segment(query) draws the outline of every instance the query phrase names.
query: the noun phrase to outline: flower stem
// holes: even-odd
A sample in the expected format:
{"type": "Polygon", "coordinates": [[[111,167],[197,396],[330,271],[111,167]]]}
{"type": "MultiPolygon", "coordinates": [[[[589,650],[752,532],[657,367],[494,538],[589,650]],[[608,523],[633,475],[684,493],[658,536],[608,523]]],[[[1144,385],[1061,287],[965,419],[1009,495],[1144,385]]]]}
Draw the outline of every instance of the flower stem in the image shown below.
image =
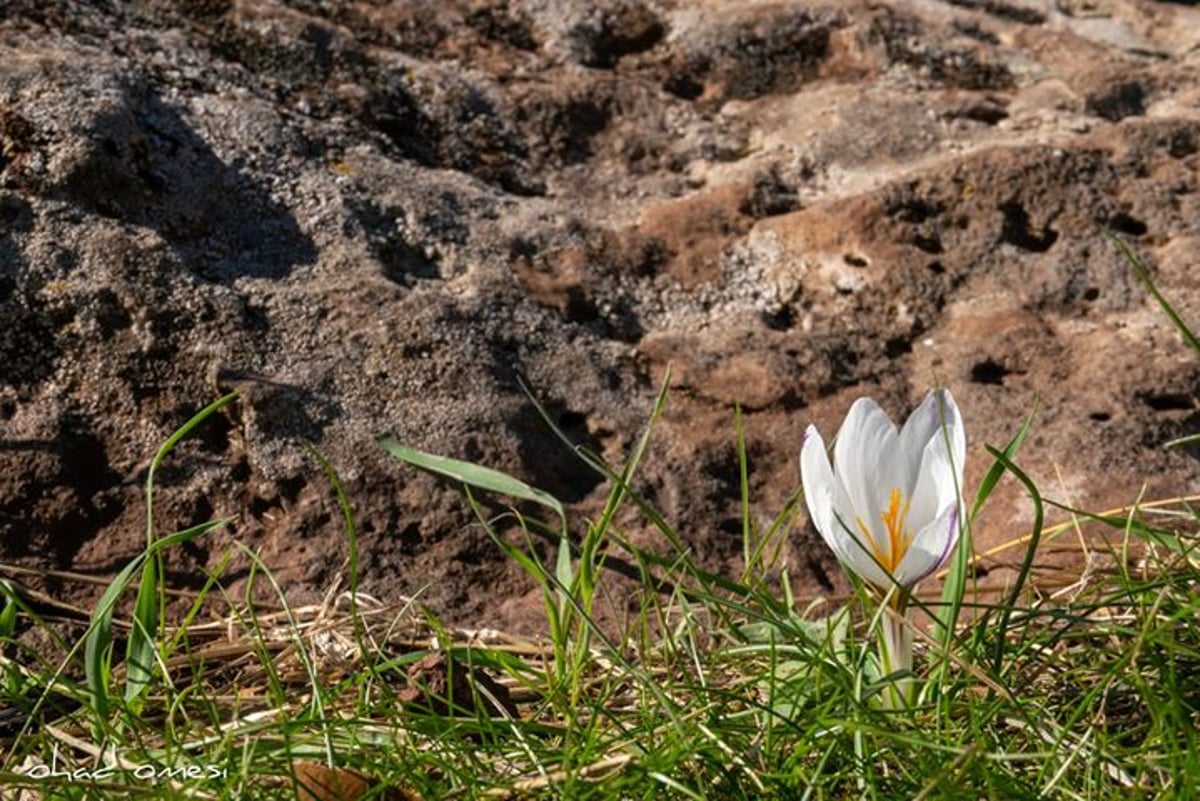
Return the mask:
{"type": "Polygon", "coordinates": [[[883,693],[883,704],[886,709],[905,708],[911,704],[913,685],[911,675],[913,664],[913,644],[911,624],[907,612],[907,592],[898,587],[888,602],[889,608],[880,619],[879,643],[882,672],[885,677],[899,672],[905,675],[893,679],[891,684],[883,693]]]}

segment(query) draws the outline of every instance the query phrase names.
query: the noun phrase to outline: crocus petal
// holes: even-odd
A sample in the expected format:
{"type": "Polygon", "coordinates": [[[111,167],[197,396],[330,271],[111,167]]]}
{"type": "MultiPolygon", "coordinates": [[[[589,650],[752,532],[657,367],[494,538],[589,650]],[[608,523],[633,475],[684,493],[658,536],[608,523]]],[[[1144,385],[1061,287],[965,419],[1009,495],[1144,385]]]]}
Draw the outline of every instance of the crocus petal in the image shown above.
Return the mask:
{"type": "Polygon", "coordinates": [[[835,514],[833,508],[835,478],[826,452],[824,441],[816,427],[810,424],[805,433],[800,455],[802,483],[806,502],[812,523],[831,548],[837,552],[837,548],[830,535],[835,523],[835,514]]]}
{"type": "MultiPolygon", "coordinates": [[[[941,390],[942,398],[941,410],[936,404],[931,406],[928,398],[910,419],[929,414],[938,420],[938,426],[923,424],[928,439],[922,446],[912,478],[913,486],[908,524],[915,530],[923,528],[960,495],[962,490],[963,465],[965,457],[965,438],[960,416],[949,393],[941,390]]],[[[919,423],[912,430],[907,423],[905,433],[915,430],[919,423]]],[[[934,393],[930,398],[938,399],[934,393]]]]}
{"type": "MultiPolygon", "coordinates": [[[[943,409],[949,422],[949,408],[954,403],[948,392],[935,391],[929,393],[919,406],[914,410],[905,423],[899,435],[899,445],[904,457],[906,474],[911,482],[916,480],[925,448],[932,438],[943,430],[943,409]]],[[[913,486],[905,487],[906,493],[911,495],[913,486]]]]}
{"type": "Polygon", "coordinates": [[[882,587],[889,587],[891,582],[872,556],[870,544],[864,541],[864,534],[856,528],[856,514],[842,482],[833,472],[822,437],[814,426],[808,426],[801,450],[802,483],[811,520],[824,541],[841,563],[865,580],[882,587]]]}
{"type": "Polygon", "coordinates": [[[837,542],[836,546],[831,546],[843,564],[863,580],[885,591],[891,588],[894,582],[875,555],[871,546],[862,530],[856,525],[857,521],[838,514],[832,538],[837,542]]]}
{"type": "Polygon", "coordinates": [[[897,429],[885,412],[870,398],[859,398],[851,407],[835,441],[834,450],[834,471],[844,486],[854,510],[854,515],[847,523],[854,527],[859,519],[868,526],[877,542],[886,544],[886,535],[881,529],[880,512],[887,508],[887,500],[896,484],[887,484],[897,478],[898,466],[894,466],[896,451],[897,429]]]}
{"type": "Polygon", "coordinates": [[[959,530],[959,507],[957,503],[948,506],[930,523],[915,535],[903,559],[895,572],[894,578],[897,583],[910,587],[921,581],[940,567],[948,556],[958,538],[959,530]]]}
{"type": "Polygon", "coordinates": [[[935,437],[943,442],[949,441],[953,467],[958,478],[961,492],[961,481],[966,455],[966,444],[965,429],[960,412],[949,390],[939,390],[932,395],[941,396],[941,405],[937,409],[939,423],[935,437]]]}
{"type": "Polygon", "coordinates": [[[925,445],[916,475],[914,491],[911,497],[912,505],[908,522],[913,529],[918,530],[930,523],[939,513],[956,500],[956,492],[961,490],[962,478],[961,470],[951,463],[951,457],[944,438],[939,433],[925,445]]]}

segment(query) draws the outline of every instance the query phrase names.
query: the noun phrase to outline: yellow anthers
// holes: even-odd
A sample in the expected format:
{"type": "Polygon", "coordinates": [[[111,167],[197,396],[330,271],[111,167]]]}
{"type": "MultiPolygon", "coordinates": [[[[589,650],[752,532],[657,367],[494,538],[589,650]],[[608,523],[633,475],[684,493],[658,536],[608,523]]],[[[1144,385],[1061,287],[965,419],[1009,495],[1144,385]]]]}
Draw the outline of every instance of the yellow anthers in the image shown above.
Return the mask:
{"type": "Polygon", "coordinates": [[[880,560],[887,568],[889,572],[893,572],[902,559],[911,540],[911,533],[905,530],[905,523],[911,504],[911,499],[905,499],[899,488],[895,488],[891,491],[889,508],[881,516],[887,530],[889,541],[889,558],[880,560]]]}
{"type": "Polygon", "coordinates": [[[890,573],[894,572],[905,554],[912,538],[911,532],[906,529],[906,520],[912,499],[906,499],[899,488],[894,488],[890,493],[889,509],[880,513],[888,535],[887,548],[873,536],[869,528],[861,517],[856,516],[856,522],[865,542],[878,562],[890,573]]]}

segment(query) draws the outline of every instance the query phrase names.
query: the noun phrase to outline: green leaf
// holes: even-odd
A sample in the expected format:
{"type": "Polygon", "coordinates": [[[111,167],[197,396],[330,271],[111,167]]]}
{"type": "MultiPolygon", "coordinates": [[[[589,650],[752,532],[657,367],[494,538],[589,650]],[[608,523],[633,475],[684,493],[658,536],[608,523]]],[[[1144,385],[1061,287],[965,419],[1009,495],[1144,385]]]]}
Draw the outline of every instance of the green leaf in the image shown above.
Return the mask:
{"type": "Polygon", "coordinates": [[[376,442],[389,453],[417,468],[480,489],[534,502],[551,509],[565,522],[566,516],[561,503],[549,493],[531,486],[503,472],[471,463],[427,453],[401,444],[392,437],[378,437],[376,442]]]}
{"type": "Polygon", "coordinates": [[[112,617],[117,599],[130,585],[134,574],[145,561],[166,549],[187,541],[230,522],[234,518],[226,518],[207,522],[159,539],[122,569],[105,590],[93,612],[85,642],[85,682],[90,693],[92,705],[100,718],[105,718],[109,709],[108,687],[111,675],[112,617]]]}
{"type": "MultiPolygon", "coordinates": [[[[162,601],[159,580],[162,570],[158,555],[162,549],[155,550],[154,481],[159,467],[172,450],[195,429],[219,410],[238,398],[234,391],[219,398],[195,414],[170,436],[159,449],[150,465],[146,479],[147,537],[147,553],[154,551],[155,556],[149,556],[143,570],[135,606],[133,625],[126,647],[127,678],[125,692],[125,700],[135,704],[150,682],[156,658],[155,651],[159,625],[162,615],[162,601]]],[[[92,654],[98,658],[108,659],[109,649],[107,645],[102,651],[92,654]]],[[[107,687],[107,676],[103,681],[107,687]]]]}
{"type": "Polygon", "coordinates": [[[135,572],[147,557],[149,549],[130,562],[114,579],[106,589],[92,614],[91,622],[85,642],[85,679],[92,698],[92,706],[101,720],[107,716],[109,708],[108,686],[111,675],[112,615],[117,598],[128,586],[135,572]]]}
{"type": "Polygon", "coordinates": [[[157,594],[158,580],[157,561],[151,558],[146,561],[143,569],[133,617],[133,627],[127,644],[125,700],[136,706],[137,700],[150,684],[156,657],[155,644],[159,618],[159,606],[157,594]]]}
{"type": "Polygon", "coordinates": [[[0,638],[8,639],[14,637],[16,632],[16,622],[19,606],[10,583],[6,581],[0,581],[0,587],[5,597],[5,604],[3,610],[0,610],[0,638]]]}

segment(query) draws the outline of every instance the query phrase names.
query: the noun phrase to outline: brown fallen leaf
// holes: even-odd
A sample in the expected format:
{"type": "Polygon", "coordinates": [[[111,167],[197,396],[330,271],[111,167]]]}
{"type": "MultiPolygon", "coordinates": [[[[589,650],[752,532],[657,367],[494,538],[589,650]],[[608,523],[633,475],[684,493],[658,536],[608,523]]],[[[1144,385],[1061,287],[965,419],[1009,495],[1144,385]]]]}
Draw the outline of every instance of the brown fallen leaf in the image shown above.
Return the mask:
{"type": "Polygon", "coordinates": [[[299,798],[303,801],[358,801],[365,798],[376,799],[380,801],[422,801],[419,795],[409,789],[390,786],[380,788],[382,783],[364,772],[351,768],[331,768],[321,763],[309,761],[293,761],[292,768],[299,790],[299,798]]]}

